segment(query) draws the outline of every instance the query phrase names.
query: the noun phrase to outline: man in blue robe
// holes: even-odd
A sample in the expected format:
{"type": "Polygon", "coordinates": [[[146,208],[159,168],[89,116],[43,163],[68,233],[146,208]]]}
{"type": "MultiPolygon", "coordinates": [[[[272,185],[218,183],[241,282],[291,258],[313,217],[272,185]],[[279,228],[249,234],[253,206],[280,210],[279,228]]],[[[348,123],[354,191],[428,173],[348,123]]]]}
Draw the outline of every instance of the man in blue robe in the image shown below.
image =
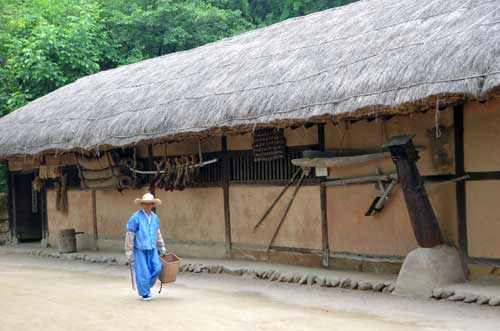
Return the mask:
{"type": "Polygon", "coordinates": [[[166,251],[165,245],[161,235],[159,218],[152,209],[161,205],[161,200],[157,199],[150,193],[146,193],[141,199],[136,199],[135,203],[142,207],[138,212],[133,213],[128,222],[126,228],[125,251],[130,263],[133,257],[135,275],[138,293],[145,302],[151,300],[150,290],[154,285],[160,274],[162,269],[162,264],[160,260],[159,254],[164,255],[166,251]]]}

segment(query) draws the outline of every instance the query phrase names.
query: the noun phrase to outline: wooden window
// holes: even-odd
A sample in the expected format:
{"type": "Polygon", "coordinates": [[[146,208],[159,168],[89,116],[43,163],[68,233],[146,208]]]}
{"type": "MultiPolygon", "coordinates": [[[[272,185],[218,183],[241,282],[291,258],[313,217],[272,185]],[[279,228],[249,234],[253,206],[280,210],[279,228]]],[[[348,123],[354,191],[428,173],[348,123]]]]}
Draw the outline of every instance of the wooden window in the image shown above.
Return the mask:
{"type": "MultiPolygon", "coordinates": [[[[305,147],[298,149],[291,149],[287,151],[283,159],[268,161],[254,161],[254,155],[253,151],[236,151],[230,152],[230,168],[231,172],[230,177],[230,182],[251,182],[280,181],[289,180],[298,168],[292,164],[290,160],[302,157],[302,150],[309,148],[305,147]]],[[[313,178],[313,171],[312,173],[306,178],[313,178]]]]}

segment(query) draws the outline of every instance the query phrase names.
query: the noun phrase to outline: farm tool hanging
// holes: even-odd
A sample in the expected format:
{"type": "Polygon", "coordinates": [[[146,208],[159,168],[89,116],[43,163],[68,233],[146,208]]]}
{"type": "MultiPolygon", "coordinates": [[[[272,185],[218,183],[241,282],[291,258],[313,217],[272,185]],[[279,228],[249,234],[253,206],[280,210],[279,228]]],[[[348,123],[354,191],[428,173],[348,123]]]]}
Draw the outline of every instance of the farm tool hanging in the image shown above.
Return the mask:
{"type": "Polygon", "coordinates": [[[201,167],[217,162],[219,159],[213,159],[206,161],[199,161],[197,155],[189,155],[167,159],[165,158],[159,162],[155,162],[156,171],[145,171],[129,168],[130,171],[137,174],[146,175],[153,175],[155,176],[149,188],[152,192],[156,187],[171,191],[176,190],[182,190],[193,183],[199,175],[201,167]]]}
{"type": "Polygon", "coordinates": [[[302,172],[293,192],[292,196],[288,203],[275,231],[266,249],[268,253],[277,236],[281,227],[285,220],[287,216],[293,202],[302,184],[305,177],[309,175],[311,168],[305,168],[298,168],[290,180],[270,206],[261,218],[254,227],[253,231],[254,233],[270,213],[287,190],[293,183],[298,174],[302,172]]]}

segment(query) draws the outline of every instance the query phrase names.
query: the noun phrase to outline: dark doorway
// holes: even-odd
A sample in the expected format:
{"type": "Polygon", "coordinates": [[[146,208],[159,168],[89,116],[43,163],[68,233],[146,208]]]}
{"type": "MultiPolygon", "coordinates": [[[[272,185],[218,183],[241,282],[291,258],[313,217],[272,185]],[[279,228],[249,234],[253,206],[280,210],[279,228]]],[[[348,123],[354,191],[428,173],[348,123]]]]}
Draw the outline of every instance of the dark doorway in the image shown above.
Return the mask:
{"type": "Polygon", "coordinates": [[[14,229],[16,238],[20,242],[38,241],[42,239],[42,204],[41,193],[37,191],[33,188],[33,181],[35,177],[33,174],[15,174],[13,178],[15,209],[15,222],[14,229]]]}

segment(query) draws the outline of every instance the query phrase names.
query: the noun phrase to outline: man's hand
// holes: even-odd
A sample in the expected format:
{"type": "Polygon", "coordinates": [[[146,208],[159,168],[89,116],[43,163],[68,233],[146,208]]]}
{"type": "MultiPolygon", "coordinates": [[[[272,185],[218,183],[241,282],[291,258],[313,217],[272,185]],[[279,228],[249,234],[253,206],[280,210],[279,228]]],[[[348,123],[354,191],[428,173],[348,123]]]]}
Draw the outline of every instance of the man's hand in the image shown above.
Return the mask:
{"type": "Polygon", "coordinates": [[[161,247],[160,252],[159,252],[161,256],[164,256],[167,252],[166,248],[165,247],[161,247]]]}
{"type": "Polygon", "coordinates": [[[125,253],[125,254],[127,257],[130,262],[133,258],[133,252],[131,250],[127,250],[125,253]]]}

